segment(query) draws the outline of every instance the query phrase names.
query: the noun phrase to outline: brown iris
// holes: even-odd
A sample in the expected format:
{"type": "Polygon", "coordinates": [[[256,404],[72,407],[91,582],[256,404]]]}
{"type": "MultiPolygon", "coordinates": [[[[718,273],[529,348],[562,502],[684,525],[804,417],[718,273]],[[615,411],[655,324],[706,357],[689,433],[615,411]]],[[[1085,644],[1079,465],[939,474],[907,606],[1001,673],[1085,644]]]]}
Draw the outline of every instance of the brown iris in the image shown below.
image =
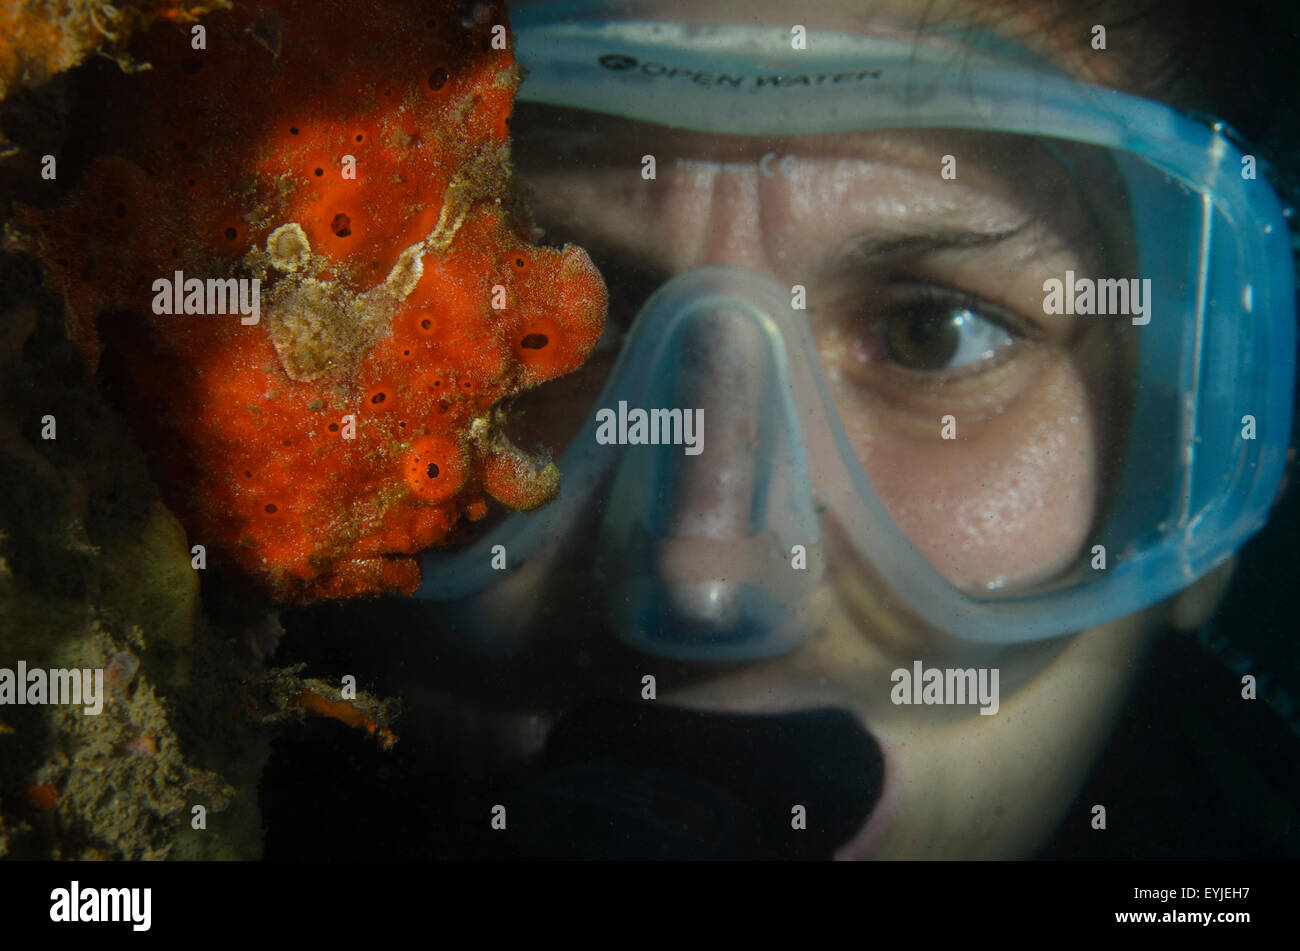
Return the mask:
{"type": "Polygon", "coordinates": [[[948,367],[960,348],[962,337],[962,326],[967,317],[966,312],[962,309],[928,303],[917,303],[903,306],[891,313],[885,322],[884,336],[890,357],[901,366],[915,370],[940,370],[948,367]]]}

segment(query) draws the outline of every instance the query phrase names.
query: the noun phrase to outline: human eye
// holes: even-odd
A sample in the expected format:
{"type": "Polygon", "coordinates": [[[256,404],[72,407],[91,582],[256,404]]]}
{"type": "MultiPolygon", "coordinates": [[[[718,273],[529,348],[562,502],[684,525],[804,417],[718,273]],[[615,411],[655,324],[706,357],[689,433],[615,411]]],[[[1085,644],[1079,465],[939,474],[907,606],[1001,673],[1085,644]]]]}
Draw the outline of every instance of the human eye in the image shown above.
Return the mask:
{"type": "Polygon", "coordinates": [[[891,285],[876,308],[877,314],[858,321],[861,337],[853,352],[860,359],[870,359],[873,353],[902,370],[950,376],[981,371],[993,365],[1023,338],[1023,322],[1009,315],[1000,307],[971,295],[945,287],[912,283],[891,285]]]}
{"type": "Polygon", "coordinates": [[[920,389],[937,392],[959,387],[967,390],[979,385],[981,377],[997,374],[1006,364],[1024,360],[1036,348],[1044,334],[1029,319],[985,297],[928,279],[903,278],[854,282],[836,294],[833,304],[817,323],[823,359],[832,375],[869,388],[920,389]]]}
{"type": "Polygon", "coordinates": [[[823,365],[837,399],[851,415],[882,403],[926,419],[936,411],[965,413],[972,418],[997,413],[1018,399],[1062,350],[1043,323],[1018,310],[1013,299],[996,300],[986,291],[998,282],[982,281],[979,292],[966,289],[939,269],[927,269],[898,275],[866,272],[841,283],[827,306],[811,318],[823,365]]]}

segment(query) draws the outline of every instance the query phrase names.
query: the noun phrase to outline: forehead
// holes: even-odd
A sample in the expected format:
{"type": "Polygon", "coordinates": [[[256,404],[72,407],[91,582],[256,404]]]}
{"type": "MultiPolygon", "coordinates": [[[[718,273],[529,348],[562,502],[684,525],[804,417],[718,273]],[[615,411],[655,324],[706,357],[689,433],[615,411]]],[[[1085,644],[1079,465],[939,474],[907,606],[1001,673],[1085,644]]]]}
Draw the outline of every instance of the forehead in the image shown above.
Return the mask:
{"type": "Polygon", "coordinates": [[[668,157],[667,173],[692,172],[751,174],[793,182],[815,167],[835,167],[854,176],[870,175],[871,168],[887,167],[913,170],[940,178],[940,158],[959,157],[963,168],[958,187],[969,186],[1006,198],[1045,197],[1042,190],[1065,184],[1068,174],[1058,159],[1057,148],[1031,136],[958,130],[886,128],[828,134],[787,136],[718,134],[671,128],[622,118],[524,103],[517,108],[514,127],[516,159],[525,174],[579,167],[586,172],[639,166],[648,154],[663,162],[668,157]]]}
{"type": "Polygon", "coordinates": [[[1012,231],[1033,220],[1060,236],[1067,237],[1086,225],[1084,183],[1073,181],[1052,150],[1034,138],[996,133],[892,129],[818,136],[760,137],[703,134],[578,113],[523,106],[515,122],[517,167],[531,191],[531,203],[547,227],[563,239],[629,249],[674,260],[697,240],[746,239],[787,260],[820,257],[828,247],[866,230],[902,237],[952,228],[974,234],[1012,231]],[[640,174],[647,157],[656,162],[653,187],[640,174]]]}

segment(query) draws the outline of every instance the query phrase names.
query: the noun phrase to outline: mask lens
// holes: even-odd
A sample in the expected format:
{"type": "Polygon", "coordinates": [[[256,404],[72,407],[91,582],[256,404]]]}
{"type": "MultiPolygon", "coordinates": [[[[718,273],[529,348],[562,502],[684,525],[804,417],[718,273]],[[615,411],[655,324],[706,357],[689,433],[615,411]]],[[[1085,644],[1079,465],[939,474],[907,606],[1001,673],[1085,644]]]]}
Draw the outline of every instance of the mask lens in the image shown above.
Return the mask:
{"type": "Polygon", "coordinates": [[[601,587],[625,639],[663,645],[688,629],[693,644],[723,645],[727,616],[750,633],[724,648],[666,647],[675,656],[754,657],[783,643],[771,604],[798,612],[822,577],[879,578],[871,603],[903,602],[933,627],[971,641],[1009,643],[1057,636],[1156,604],[1220,563],[1262,524],[1285,464],[1294,376],[1294,261],[1278,198],[1221,125],[1189,118],[1164,105],[1081,83],[1005,51],[970,56],[889,36],[839,36],[816,60],[784,50],[768,30],[542,20],[516,23],[529,74],[513,124],[516,162],[545,241],[581,243],[603,271],[612,296],[607,332],[595,357],[577,374],[516,403],[516,442],[560,450],[568,482],[554,506],[530,523],[510,519],[463,558],[429,559],[423,597],[451,598],[491,583],[483,554],[495,542],[535,558],[514,582],[536,585],[542,551],[558,564],[557,538],[586,520],[604,539],[581,557],[603,559],[601,587]],[[639,440],[624,411],[700,410],[704,442],[690,462],[657,439],[639,440]],[[740,383],[685,378],[699,349],[754,359],[727,361],[740,383]],[[711,423],[761,422],[754,437],[711,439],[711,423]],[[595,420],[619,407],[618,439],[601,439],[595,420]],[[727,524],[699,509],[712,480],[727,524]],[[804,582],[790,583],[800,548],[809,556],[804,582]],[[719,541],[716,559],[686,539],[719,541]],[[673,561],[693,549],[690,572],[673,561]]]}
{"type": "MultiPolygon", "coordinates": [[[[812,332],[813,352],[857,467],[908,539],[938,573],[965,592],[986,595],[1039,588],[1075,568],[1109,508],[1128,428],[1138,338],[1128,316],[1048,314],[1044,306],[1047,281],[1135,278],[1136,256],[1124,182],[1104,150],[1007,134],[899,130],[786,139],[680,133],[587,113],[524,105],[516,119],[516,163],[547,241],[581,243],[605,274],[612,302],[605,337],[584,369],[521,400],[518,438],[563,448],[597,409],[628,329],[648,297],[670,277],[707,264],[743,264],[782,286],[785,306],[812,332]],[[649,143],[658,143],[652,179],[645,175],[649,143]]],[[[732,416],[747,417],[745,386],[710,388],[704,418],[726,428],[732,416]]],[[[673,458],[674,465],[730,471],[736,442],[714,428],[702,461],[673,458]]],[[[845,460],[809,457],[812,482],[840,479],[845,460]]],[[[665,491],[686,491],[668,478],[665,491]]]]}

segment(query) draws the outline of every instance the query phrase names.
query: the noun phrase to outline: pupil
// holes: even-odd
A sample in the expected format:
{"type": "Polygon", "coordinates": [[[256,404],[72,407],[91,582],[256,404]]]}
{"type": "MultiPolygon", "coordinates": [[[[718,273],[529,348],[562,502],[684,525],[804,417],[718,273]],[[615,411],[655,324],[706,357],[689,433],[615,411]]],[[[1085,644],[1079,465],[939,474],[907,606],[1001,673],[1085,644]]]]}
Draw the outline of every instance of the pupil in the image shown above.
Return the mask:
{"type": "Polygon", "coordinates": [[[960,347],[963,315],[957,311],[918,314],[916,310],[910,310],[890,319],[886,331],[886,339],[891,357],[904,367],[920,370],[938,370],[947,368],[960,347]]]}

